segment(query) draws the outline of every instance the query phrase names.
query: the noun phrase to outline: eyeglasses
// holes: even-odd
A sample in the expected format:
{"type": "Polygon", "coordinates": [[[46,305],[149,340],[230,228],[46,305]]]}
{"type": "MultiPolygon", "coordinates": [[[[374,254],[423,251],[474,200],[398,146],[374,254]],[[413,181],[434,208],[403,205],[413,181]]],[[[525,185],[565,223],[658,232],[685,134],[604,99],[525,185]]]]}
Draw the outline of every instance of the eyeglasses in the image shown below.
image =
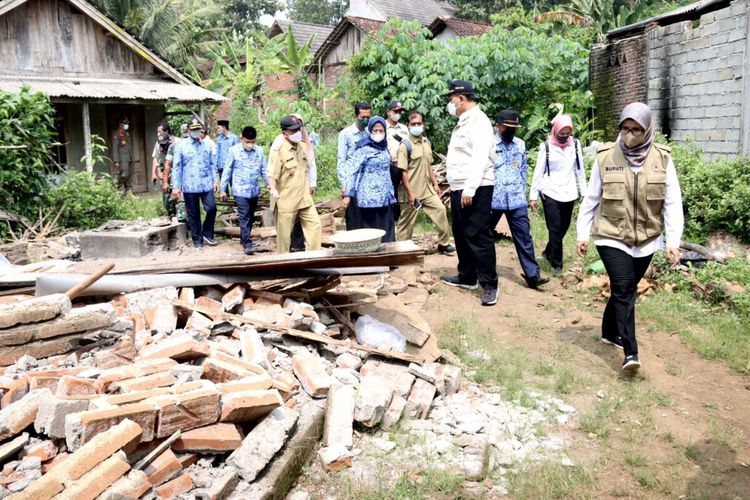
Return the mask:
{"type": "Polygon", "coordinates": [[[644,130],[641,128],[631,128],[623,126],[621,126],[620,129],[621,132],[630,133],[635,137],[638,137],[644,134],[644,130]]]}

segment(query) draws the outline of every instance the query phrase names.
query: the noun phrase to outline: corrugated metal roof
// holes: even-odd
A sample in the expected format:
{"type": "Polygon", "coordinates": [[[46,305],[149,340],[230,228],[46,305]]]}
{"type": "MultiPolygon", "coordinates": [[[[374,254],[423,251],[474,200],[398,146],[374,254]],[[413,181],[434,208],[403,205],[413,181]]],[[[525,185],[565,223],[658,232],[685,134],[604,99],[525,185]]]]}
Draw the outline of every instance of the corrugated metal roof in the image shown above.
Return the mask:
{"type": "Polygon", "coordinates": [[[424,26],[428,26],[433,22],[436,17],[447,16],[453,16],[457,10],[454,6],[447,2],[434,0],[421,0],[410,2],[406,2],[402,0],[371,0],[373,5],[385,15],[389,19],[396,18],[407,20],[419,20],[424,26]]]}
{"type": "Polygon", "coordinates": [[[661,26],[672,24],[679,21],[695,19],[706,13],[723,8],[730,4],[730,0],[700,0],[698,1],[676,9],[633,24],[611,30],[606,33],[607,39],[620,38],[624,35],[645,29],[650,24],[655,23],[661,26]]]}
{"type": "Polygon", "coordinates": [[[292,21],[290,25],[294,33],[295,38],[299,46],[300,46],[307,42],[314,33],[315,37],[311,46],[311,51],[314,55],[329,35],[334,27],[302,22],[292,21]]]}
{"type": "Polygon", "coordinates": [[[52,98],[59,97],[87,99],[110,99],[189,102],[219,102],[226,99],[220,95],[193,84],[182,84],[155,80],[133,79],[101,79],[91,78],[45,77],[26,75],[0,75],[0,91],[9,92],[18,92],[24,84],[30,86],[32,90],[45,93],[52,98]]]}

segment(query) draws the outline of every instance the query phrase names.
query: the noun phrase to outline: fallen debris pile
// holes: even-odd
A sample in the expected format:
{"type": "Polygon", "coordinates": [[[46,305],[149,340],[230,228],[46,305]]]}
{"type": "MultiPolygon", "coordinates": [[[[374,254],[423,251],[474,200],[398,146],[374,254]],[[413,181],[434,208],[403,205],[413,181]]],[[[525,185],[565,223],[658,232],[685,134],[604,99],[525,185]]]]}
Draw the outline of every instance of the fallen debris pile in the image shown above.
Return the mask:
{"type": "Polygon", "coordinates": [[[270,498],[290,486],[289,475],[298,472],[322,437],[321,456],[329,469],[351,465],[354,430],[394,425],[402,419],[425,419],[436,398],[455,394],[461,386],[461,368],[435,362],[441,355],[426,322],[416,312],[426,299],[432,279],[409,269],[363,282],[328,276],[190,288],[165,287],[116,296],[109,302],[79,306],[62,294],[35,298],[4,297],[0,310],[0,365],[9,365],[0,377],[0,498],[24,499],[69,498],[224,498],[236,491],[236,498],[270,498]],[[366,315],[396,327],[406,341],[405,353],[356,342],[356,318],[366,315]]]}

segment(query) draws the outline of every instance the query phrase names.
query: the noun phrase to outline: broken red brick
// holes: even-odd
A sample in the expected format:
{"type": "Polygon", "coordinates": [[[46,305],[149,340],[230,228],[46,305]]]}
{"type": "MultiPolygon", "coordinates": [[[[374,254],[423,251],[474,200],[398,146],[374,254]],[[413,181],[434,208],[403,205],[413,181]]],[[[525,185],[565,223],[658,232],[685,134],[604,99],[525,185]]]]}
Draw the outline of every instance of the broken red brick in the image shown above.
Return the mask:
{"type": "Polygon", "coordinates": [[[158,499],[171,499],[188,492],[193,488],[193,481],[188,473],[185,473],[180,476],[156,488],[156,494],[158,499]]]}
{"type": "Polygon", "coordinates": [[[161,396],[151,400],[159,409],[156,433],[158,438],[168,437],[178,430],[183,431],[211,424],[218,420],[220,409],[220,393],[215,387],[198,389],[178,394],[161,396]]]}
{"type": "Polygon", "coordinates": [[[221,398],[222,406],[220,420],[222,422],[231,422],[235,423],[240,422],[255,421],[271,412],[273,409],[283,404],[283,400],[278,391],[274,390],[253,390],[229,393],[221,398]]]}
{"type": "Polygon", "coordinates": [[[170,372],[164,371],[141,377],[123,380],[114,383],[110,385],[110,390],[122,392],[143,391],[160,387],[170,386],[174,384],[177,380],[170,372]]]}
{"type": "Polygon", "coordinates": [[[213,320],[217,319],[217,315],[211,313],[219,313],[223,312],[223,306],[221,302],[204,296],[200,297],[196,300],[196,305],[206,308],[211,311],[204,314],[213,320]]]}
{"type": "Polygon", "coordinates": [[[221,300],[222,305],[224,310],[228,312],[232,310],[243,302],[246,290],[244,286],[240,284],[233,286],[228,292],[226,292],[223,296],[221,300]]]}
{"type": "Polygon", "coordinates": [[[144,315],[148,326],[151,331],[162,332],[171,332],[176,328],[177,320],[177,313],[175,307],[168,303],[162,303],[150,309],[146,310],[144,315]]]}
{"type": "Polygon", "coordinates": [[[25,377],[11,381],[4,389],[4,393],[0,402],[0,408],[4,408],[21,398],[28,393],[28,379],[25,377]]]}
{"type": "Polygon", "coordinates": [[[187,321],[185,326],[185,330],[191,331],[195,331],[203,334],[207,336],[209,335],[213,326],[213,320],[206,316],[194,310],[187,321]]]}
{"type": "Polygon", "coordinates": [[[171,449],[167,449],[150,464],[144,470],[148,480],[153,486],[157,486],[171,479],[182,470],[182,465],[171,449]]]}
{"type": "Polygon", "coordinates": [[[97,394],[98,390],[96,382],[94,379],[80,378],[65,375],[60,379],[57,385],[55,394],[58,396],[62,396],[85,395],[97,394]]]}
{"type": "Polygon", "coordinates": [[[325,370],[322,359],[318,356],[308,353],[300,353],[292,356],[292,365],[296,376],[300,382],[303,388],[311,397],[318,398],[324,397],[328,392],[331,381],[330,377],[325,370]]]}
{"type": "Polygon", "coordinates": [[[188,451],[208,453],[218,453],[235,450],[240,446],[243,438],[241,433],[236,425],[227,423],[220,423],[195,429],[182,433],[180,438],[174,444],[172,448],[177,451],[188,451]]]}
{"type": "Polygon", "coordinates": [[[96,436],[103,433],[126,420],[132,420],[142,430],[141,437],[142,442],[151,441],[154,437],[154,432],[157,413],[157,409],[153,404],[137,403],[112,408],[86,411],[67,415],[65,420],[66,442],[69,450],[76,450],[96,436]]]}
{"type": "Polygon", "coordinates": [[[28,456],[39,457],[43,463],[53,458],[57,455],[59,450],[53,441],[49,440],[42,441],[27,445],[23,449],[20,453],[21,458],[28,456]]]}

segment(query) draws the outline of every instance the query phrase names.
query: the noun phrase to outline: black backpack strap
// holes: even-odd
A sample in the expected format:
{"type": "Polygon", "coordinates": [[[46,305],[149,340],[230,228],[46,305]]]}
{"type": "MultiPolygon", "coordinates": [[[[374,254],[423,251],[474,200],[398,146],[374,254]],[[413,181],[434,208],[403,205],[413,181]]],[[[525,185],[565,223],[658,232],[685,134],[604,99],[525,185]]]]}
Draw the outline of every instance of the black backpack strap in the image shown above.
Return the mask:
{"type": "Polygon", "coordinates": [[[546,160],[545,167],[545,174],[549,176],[550,175],[549,158],[549,144],[547,140],[544,141],[545,151],[546,160]]]}
{"type": "Polygon", "coordinates": [[[577,170],[581,170],[581,160],[579,154],[579,142],[578,140],[574,138],[574,144],[575,152],[576,164],[577,170]]]}

